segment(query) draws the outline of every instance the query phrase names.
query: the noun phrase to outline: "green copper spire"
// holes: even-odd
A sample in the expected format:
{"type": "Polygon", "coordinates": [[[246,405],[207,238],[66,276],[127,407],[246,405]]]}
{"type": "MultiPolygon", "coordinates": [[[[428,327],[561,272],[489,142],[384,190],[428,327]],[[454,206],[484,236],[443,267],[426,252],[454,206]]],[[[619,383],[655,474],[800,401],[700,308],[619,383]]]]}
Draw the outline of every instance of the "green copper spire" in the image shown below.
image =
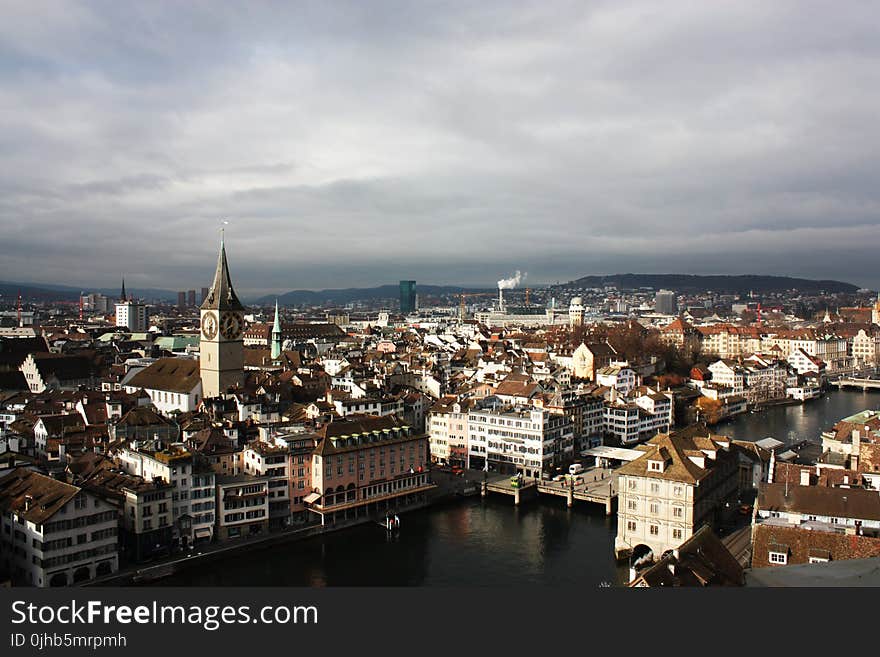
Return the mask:
{"type": "Polygon", "coordinates": [[[274,322],[271,337],[271,357],[273,360],[279,358],[281,353],[281,338],[282,338],[279,314],[278,302],[276,298],[276,304],[274,322]]]}

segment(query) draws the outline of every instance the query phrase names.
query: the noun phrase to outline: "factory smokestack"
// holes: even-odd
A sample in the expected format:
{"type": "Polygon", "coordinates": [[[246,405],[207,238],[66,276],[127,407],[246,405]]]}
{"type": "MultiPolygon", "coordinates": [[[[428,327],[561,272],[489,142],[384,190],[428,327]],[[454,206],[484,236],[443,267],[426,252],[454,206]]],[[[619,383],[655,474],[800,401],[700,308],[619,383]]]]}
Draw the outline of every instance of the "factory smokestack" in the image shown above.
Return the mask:
{"type": "Polygon", "coordinates": [[[503,312],[504,310],[504,306],[503,289],[513,289],[525,278],[527,274],[517,269],[513,277],[499,280],[497,284],[499,291],[499,310],[503,312]]]}

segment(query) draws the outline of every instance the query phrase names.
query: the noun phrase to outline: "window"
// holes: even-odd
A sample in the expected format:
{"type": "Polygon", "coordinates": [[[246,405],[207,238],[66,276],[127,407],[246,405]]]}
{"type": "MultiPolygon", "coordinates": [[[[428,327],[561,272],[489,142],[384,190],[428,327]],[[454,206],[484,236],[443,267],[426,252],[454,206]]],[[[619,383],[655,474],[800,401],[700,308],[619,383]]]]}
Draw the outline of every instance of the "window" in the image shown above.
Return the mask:
{"type": "Polygon", "coordinates": [[[787,563],[787,553],[782,552],[778,552],[770,551],[769,554],[769,562],[777,564],[783,564],[783,565],[787,563]]]}
{"type": "Polygon", "coordinates": [[[636,523],[632,521],[628,521],[627,524],[627,530],[630,531],[635,532],[636,530],[636,523]]]}
{"type": "Polygon", "coordinates": [[[681,529],[674,529],[672,533],[674,539],[682,539],[682,535],[683,533],[681,529]]]}
{"type": "Polygon", "coordinates": [[[628,489],[633,490],[636,488],[636,481],[633,479],[628,479],[628,489]]]}
{"type": "Polygon", "coordinates": [[[656,525],[651,525],[650,528],[650,534],[656,537],[659,533],[659,527],[656,525]]]}
{"type": "Polygon", "coordinates": [[[653,515],[657,515],[659,512],[659,504],[655,502],[650,504],[650,513],[653,515]]]}
{"type": "Polygon", "coordinates": [[[813,556],[809,557],[809,563],[826,563],[830,560],[826,558],[813,556]]]}
{"type": "Polygon", "coordinates": [[[677,518],[679,518],[683,517],[683,508],[681,507],[674,507],[673,510],[673,516],[677,518]]]}
{"type": "Polygon", "coordinates": [[[628,509],[633,511],[637,510],[637,502],[634,500],[628,500],[627,505],[628,509]]]}
{"type": "Polygon", "coordinates": [[[660,487],[659,483],[653,482],[651,483],[651,487],[650,489],[652,493],[659,493],[660,489],[660,487]]]}
{"type": "Polygon", "coordinates": [[[673,490],[675,496],[681,496],[683,492],[683,488],[680,486],[675,486],[673,490]]]}

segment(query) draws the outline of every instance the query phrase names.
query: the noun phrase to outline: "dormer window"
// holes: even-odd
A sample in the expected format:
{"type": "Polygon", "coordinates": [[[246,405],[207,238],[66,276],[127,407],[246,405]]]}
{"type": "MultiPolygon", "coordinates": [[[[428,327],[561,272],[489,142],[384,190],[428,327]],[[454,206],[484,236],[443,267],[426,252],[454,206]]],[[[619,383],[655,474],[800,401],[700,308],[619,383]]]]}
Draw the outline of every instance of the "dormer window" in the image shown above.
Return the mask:
{"type": "Polygon", "coordinates": [[[775,551],[769,551],[769,561],[774,564],[785,565],[787,564],[787,552],[775,551]]]}
{"type": "Polygon", "coordinates": [[[662,461],[658,461],[651,460],[649,463],[649,471],[656,472],[664,472],[665,467],[665,463],[662,461]]]}

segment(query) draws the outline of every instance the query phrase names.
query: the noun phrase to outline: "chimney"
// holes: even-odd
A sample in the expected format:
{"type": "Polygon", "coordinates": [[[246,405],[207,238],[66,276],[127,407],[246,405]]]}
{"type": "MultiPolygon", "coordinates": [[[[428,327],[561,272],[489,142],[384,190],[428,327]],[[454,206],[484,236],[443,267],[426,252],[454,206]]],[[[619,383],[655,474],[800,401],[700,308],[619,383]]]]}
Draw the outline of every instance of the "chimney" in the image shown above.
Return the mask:
{"type": "Polygon", "coordinates": [[[810,486],[810,471],[807,469],[802,469],[800,472],[800,486],[810,486]]]}
{"type": "Polygon", "coordinates": [[[774,480],[776,460],[775,457],[775,450],[771,451],[771,455],[768,468],[767,479],[767,483],[773,483],[774,480]]]}
{"type": "Polygon", "coordinates": [[[25,510],[26,512],[30,510],[31,509],[33,505],[33,500],[34,502],[32,495],[29,495],[29,494],[25,496],[25,510]]]}
{"type": "Polygon", "coordinates": [[[859,469],[860,456],[861,434],[858,429],[854,429],[852,433],[852,442],[850,460],[850,469],[855,470],[859,469]]]}

